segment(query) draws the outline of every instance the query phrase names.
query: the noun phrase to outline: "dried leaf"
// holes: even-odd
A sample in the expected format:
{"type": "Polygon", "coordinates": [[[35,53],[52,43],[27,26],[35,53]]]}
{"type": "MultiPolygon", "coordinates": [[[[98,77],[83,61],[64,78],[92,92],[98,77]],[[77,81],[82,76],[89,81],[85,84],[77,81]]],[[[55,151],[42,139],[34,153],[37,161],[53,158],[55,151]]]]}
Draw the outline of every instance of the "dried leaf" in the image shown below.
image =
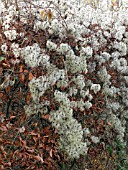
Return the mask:
{"type": "Polygon", "coordinates": [[[24,73],[28,73],[28,70],[24,70],[24,73]]]}
{"type": "Polygon", "coordinates": [[[30,71],[28,78],[28,80],[32,80],[34,76],[33,75],[30,71]]]}
{"type": "Polygon", "coordinates": [[[31,94],[29,92],[26,98],[26,103],[29,104],[30,104],[31,96],[31,94]]]}
{"type": "Polygon", "coordinates": [[[11,88],[9,87],[11,86],[7,86],[6,88],[6,92],[9,93],[10,93],[11,88]]]}
{"type": "Polygon", "coordinates": [[[41,11],[40,14],[41,17],[44,21],[47,17],[49,23],[50,22],[51,22],[52,17],[53,19],[53,14],[51,10],[52,9],[45,9],[41,11]]]}
{"type": "Polygon", "coordinates": [[[47,15],[46,11],[44,10],[43,9],[40,13],[41,18],[42,18],[44,21],[47,15]]]}
{"type": "Polygon", "coordinates": [[[7,131],[7,127],[5,126],[1,126],[0,129],[2,131],[7,131]]]}
{"type": "Polygon", "coordinates": [[[2,74],[3,70],[4,69],[0,67],[0,77],[2,74]]]}
{"type": "Polygon", "coordinates": [[[33,139],[35,143],[37,142],[38,138],[34,136],[33,135],[33,139]]]}
{"type": "Polygon", "coordinates": [[[47,145],[45,149],[48,151],[50,151],[52,149],[48,146],[47,145]]]}
{"type": "Polygon", "coordinates": [[[20,74],[20,81],[23,82],[24,82],[25,78],[24,74],[20,74]]]}
{"type": "Polygon", "coordinates": [[[20,150],[16,150],[13,155],[14,158],[16,154],[19,155],[20,150]]]}
{"type": "Polygon", "coordinates": [[[7,166],[10,166],[11,168],[11,162],[6,163],[3,165],[7,166]]]}
{"type": "Polygon", "coordinates": [[[22,140],[23,139],[19,136],[20,143],[22,147],[26,147],[26,141],[22,140]]]}
{"type": "Polygon", "coordinates": [[[48,18],[48,22],[51,22],[52,17],[53,19],[53,14],[51,10],[49,9],[47,13],[48,18]]]}
{"type": "Polygon", "coordinates": [[[20,68],[20,73],[24,72],[23,71],[23,65],[21,65],[20,68]]]}
{"type": "Polygon", "coordinates": [[[17,116],[10,116],[10,120],[15,118],[17,116]]]}
{"type": "Polygon", "coordinates": [[[1,165],[0,168],[2,170],[4,170],[5,169],[3,165],[1,165]]]}
{"type": "Polygon", "coordinates": [[[38,155],[39,156],[32,156],[35,160],[40,161],[43,163],[44,163],[44,162],[43,158],[38,155]]]}
{"type": "Polygon", "coordinates": [[[7,153],[5,151],[3,146],[0,146],[1,153],[2,153],[5,158],[7,153]]]}
{"type": "Polygon", "coordinates": [[[34,153],[36,151],[34,149],[30,149],[26,151],[29,153],[34,153]]]}
{"type": "Polygon", "coordinates": [[[45,114],[47,115],[42,115],[42,118],[49,120],[49,116],[50,118],[49,114],[45,114]]]}
{"type": "Polygon", "coordinates": [[[42,143],[40,143],[39,146],[39,148],[44,148],[44,144],[42,143]]]}
{"type": "Polygon", "coordinates": [[[33,136],[37,136],[37,134],[33,132],[28,133],[33,136]]]}
{"type": "Polygon", "coordinates": [[[1,92],[0,93],[0,98],[2,98],[4,94],[1,92]]]}
{"type": "Polygon", "coordinates": [[[52,150],[51,148],[49,155],[50,153],[50,157],[52,157],[53,156],[52,151],[52,150]]]}
{"type": "Polygon", "coordinates": [[[110,126],[111,126],[113,125],[109,122],[106,123],[110,126]]]}

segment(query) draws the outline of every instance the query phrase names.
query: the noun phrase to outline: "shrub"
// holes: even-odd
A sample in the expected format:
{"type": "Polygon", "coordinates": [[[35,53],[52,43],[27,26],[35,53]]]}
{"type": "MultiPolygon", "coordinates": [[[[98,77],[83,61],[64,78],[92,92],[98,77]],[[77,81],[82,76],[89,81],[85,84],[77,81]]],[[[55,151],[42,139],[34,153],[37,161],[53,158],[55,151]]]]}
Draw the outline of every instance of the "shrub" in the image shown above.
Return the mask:
{"type": "MultiPolygon", "coordinates": [[[[125,135],[127,139],[126,129],[127,117],[128,95],[127,79],[128,73],[128,48],[128,16],[127,9],[120,9],[113,11],[104,11],[99,8],[95,9],[88,5],[78,3],[61,1],[39,1],[38,4],[34,2],[26,2],[27,6],[24,10],[20,2],[12,5],[7,9],[3,7],[1,15],[1,54],[6,56],[12,66],[17,68],[21,62],[33,73],[34,77],[30,79],[28,85],[31,95],[31,100],[23,107],[27,116],[40,115],[43,117],[48,114],[50,118],[48,120],[57,131],[60,137],[59,142],[59,150],[64,152],[65,158],[71,159],[78,158],[82,155],[90,154],[90,149],[93,145],[109,145],[113,140],[113,136],[118,138],[122,143],[126,144],[125,135]],[[85,133],[87,128],[90,133],[85,133]],[[105,141],[108,137],[108,143],[105,141]]],[[[3,88],[7,88],[12,79],[8,78],[8,80],[3,84],[3,88]]],[[[21,81],[24,79],[21,76],[21,81]]]]}

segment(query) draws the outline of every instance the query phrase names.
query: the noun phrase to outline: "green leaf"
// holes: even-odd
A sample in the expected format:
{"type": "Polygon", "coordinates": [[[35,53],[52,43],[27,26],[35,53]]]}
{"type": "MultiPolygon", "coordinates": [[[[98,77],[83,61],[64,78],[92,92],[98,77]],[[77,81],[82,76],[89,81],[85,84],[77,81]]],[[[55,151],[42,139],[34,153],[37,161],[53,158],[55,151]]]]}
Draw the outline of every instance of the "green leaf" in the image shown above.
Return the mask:
{"type": "Polygon", "coordinates": [[[0,62],[6,58],[2,56],[1,56],[0,57],[0,62]]]}
{"type": "Polygon", "coordinates": [[[113,149],[112,146],[110,146],[108,147],[108,151],[111,155],[113,153],[113,149]]]}

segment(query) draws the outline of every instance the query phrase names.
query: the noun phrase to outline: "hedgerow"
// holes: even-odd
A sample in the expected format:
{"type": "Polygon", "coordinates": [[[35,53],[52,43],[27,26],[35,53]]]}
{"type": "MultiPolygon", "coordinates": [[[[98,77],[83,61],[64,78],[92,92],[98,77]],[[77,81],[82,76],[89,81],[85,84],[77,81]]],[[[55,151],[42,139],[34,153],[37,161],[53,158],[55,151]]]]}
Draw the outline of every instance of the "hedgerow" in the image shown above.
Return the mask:
{"type": "Polygon", "coordinates": [[[84,2],[67,1],[63,0],[45,1],[15,1],[11,4],[5,1],[1,6],[0,27],[0,61],[0,73],[1,137],[0,137],[2,158],[0,158],[2,163],[1,169],[25,169],[69,169],[108,169],[112,169],[127,168],[127,160],[121,162],[122,157],[126,157],[126,149],[128,137],[128,129],[127,125],[128,117],[128,12],[127,8],[119,8],[113,5],[113,10],[104,10],[98,6],[98,1],[89,5],[84,2]],[[119,154],[118,150],[123,151],[123,155],[119,154]],[[12,155],[12,161],[9,155],[12,155]]]}

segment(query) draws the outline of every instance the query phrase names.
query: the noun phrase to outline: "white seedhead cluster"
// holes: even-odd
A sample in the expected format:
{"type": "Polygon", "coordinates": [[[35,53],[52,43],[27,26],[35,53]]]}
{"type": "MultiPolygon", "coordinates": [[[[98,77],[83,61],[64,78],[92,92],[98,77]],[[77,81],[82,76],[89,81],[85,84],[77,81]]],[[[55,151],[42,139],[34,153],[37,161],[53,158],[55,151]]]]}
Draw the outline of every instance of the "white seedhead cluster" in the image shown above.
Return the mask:
{"type": "Polygon", "coordinates": [[[79,155],[87,153],[87,144],[83,142],[82,143],[83,136],[83,132],[81,124],[75,119],[73,117],[73,110],[72,110],[70,105],[70,101],[67,97],[67,95],[59,91],[55,91],[54,96],[55,96],[55,100],[62,104],[61,105],[57,111],[53,112],[50,113],[50,121],[51,121],[53,126],[58,129],[58,133],[60,134],[60,149],[61,149],[66,152],[70,159],[71,158],[79,158],[79,155]]]}

